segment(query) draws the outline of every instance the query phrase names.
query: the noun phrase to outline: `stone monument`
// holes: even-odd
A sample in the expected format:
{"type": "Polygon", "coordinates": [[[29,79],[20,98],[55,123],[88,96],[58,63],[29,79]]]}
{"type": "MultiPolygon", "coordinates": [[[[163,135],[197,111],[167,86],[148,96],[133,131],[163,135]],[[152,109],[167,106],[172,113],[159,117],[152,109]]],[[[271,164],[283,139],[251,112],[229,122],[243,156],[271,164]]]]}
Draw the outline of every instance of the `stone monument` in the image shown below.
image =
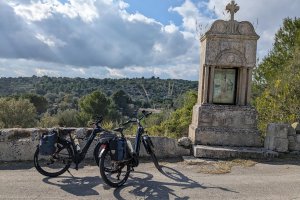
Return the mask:
{"type": "Polygon", "coordinates": [[[193,113],[192,122],[189,128],[189,135],[194,145],[230,146],[237,147],[261,147],[262,145],[259,132],[257,128],[257,113],[254,107],[250,106],[252,71],[256,64],[256,59],[257,41],[259,37],[256,33],[252,24],[246,21],[237,22],[234,18],[234,14],[239,10],[239,6],[233,1],[226,6],[227,11],[231,16],[230,21],[216,20],[205,34],[201,38],[201,57],[199,75],[198,98],[197,104],[193,107],[193,113]]]}

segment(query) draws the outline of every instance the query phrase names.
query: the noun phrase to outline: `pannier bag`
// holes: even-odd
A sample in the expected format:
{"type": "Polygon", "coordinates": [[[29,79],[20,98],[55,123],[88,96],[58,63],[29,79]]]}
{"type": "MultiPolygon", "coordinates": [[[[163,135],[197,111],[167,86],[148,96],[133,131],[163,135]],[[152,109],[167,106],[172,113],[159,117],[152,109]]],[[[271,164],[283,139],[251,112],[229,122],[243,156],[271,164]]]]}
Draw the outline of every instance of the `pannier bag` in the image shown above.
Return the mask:
{"type": "Polygon", "coordinates": [[[127,159],[127,148],[126,144],[127,144],[125,139],[120,137],[115,137],[114,139],[110,141],[110,144],[109,144],[112,155],[112,160],[119,161],[121,161],[127,159]]]}
{"type": "Polygon", "coordinates": [[[57,132],[53,131],[46,135],[43,135],[41,139],[40,138],[39,149],[39,153],[42,155],[51,155],[55,153],[56,149],[55,144],[57,141],[58,136],[57,132]]]}

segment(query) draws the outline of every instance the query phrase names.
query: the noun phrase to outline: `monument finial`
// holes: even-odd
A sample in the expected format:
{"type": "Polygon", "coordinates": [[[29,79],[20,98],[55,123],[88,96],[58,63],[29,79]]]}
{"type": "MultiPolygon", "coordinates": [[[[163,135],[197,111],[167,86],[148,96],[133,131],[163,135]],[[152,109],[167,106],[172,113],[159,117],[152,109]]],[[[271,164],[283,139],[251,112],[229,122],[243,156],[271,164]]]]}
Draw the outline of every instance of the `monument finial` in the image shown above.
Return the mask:
{"type": "Polygon", "coordinates": [[[234,19],[234,14],[239,10],[239,6],[236,4],[234,0],[232,0],[230,4],[229,2],[226,7],[226,11],[230,13],[231,17],[231,21],[235,20],[234,19]]]}

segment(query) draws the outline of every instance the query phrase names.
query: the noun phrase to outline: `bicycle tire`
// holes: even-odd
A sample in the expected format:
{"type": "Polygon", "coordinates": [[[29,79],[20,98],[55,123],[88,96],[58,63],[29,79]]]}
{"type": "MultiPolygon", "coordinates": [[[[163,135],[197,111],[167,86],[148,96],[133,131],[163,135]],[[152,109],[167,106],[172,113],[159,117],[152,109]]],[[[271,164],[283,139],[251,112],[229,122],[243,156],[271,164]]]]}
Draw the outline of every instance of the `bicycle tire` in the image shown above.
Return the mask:
{"type": "Polygon", "coordinates": [[[54,145],[56,145],[57,149],[55,153],[51,155],[47,156],[40,155],[39,152],[39,147],[37,147],[37,148],[34,155],[34,165],[37,171],[43,175],[49,177],[56,177],[62,174],[69,169],[70,166],[72,162],[72,159],[73,155],[72,150],[70,146],[62,143],[58,142],[54,145]],[[53,165],[56,164],[60,164],[58,163],[61,162],[62,160],[62,162],[61,166],[57,165],[53,165]],[[52,165],[54,166],[49,166],[52,165]]]}
{"type": "Polygon", "coordinates": [[[129,163],[119,163],[111,161],[111,157],[109,149],[103,149],[103,151],[100,157],[99,163],[100,173],[101,176],[105,183],[110,186],[116,188],[122,186],[127,180],[129,176],[130,172],[130,167],[129,163]],[[126,168],[125,171],[123,171],[125,174],[121,176],[123,177],[120,179],[121,173],[120,175],[119,173],[119,178],[117,174],[117,173],[122,171],[125,167],[126,168]],[[113,176],[113,175],[117,175],[117,176],[115,179],[113,176]]]}
{"type": "Polygon", "coordinates": [[[144,138],[144,142],[147,144],[144,144],[147,149],[148,154],[150,155],[153,162],[156,168],[157,168],[160,172],[161,168],[158,161],[157,157],[156,157],[153,143],[150,137],[148,136],[147,135],[145,140],[144,138]]]}

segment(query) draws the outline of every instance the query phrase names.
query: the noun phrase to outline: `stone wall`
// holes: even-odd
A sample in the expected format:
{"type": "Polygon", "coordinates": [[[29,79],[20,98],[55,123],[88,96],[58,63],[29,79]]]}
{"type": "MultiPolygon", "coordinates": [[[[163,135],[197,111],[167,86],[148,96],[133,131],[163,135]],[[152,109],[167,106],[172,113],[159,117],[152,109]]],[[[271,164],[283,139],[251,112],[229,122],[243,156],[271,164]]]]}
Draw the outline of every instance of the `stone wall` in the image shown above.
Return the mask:
{"type": "MultiPolygon", "coordinates": [[[[40,129],[36,128],[28,129],[18,129],[4,129],[0,130],[0,161],[18,161],[33,160],[33,156],[36,149],[36,147],[39,143],[40,136],[50,130],[48,129],[40,129]]],[[[163,158],[164,157],[180,157],[186,155],[190,155],[190,150],[178,146],[176,140],[164,137],[151,137],[155,147],[157,157],[163,158]]],[[[59,134],[64,135],[70,130],[74,130],[79,137],[83,137],[91,133],[92,129],[82,128],[74,129],[76,128],[64,128],[59,130],[59,134]]],[[[99,139],[97,136],[92,144],[87,155],[87,158],[93,158],[93,150],[99,139]]],[[[142,148],[140,154],[143,157],[148,156],[143,146],[142,148]]],[[[134,137],[128,137],[133,146],[134,144],[134,137]]],[[[86,140],[79,140],[81,148],[84,144],[86,140]]]]}
{"type": "Polygon", "coordinates": [[[299,123],[295,123],[291,125],[287,124],[282,124],[270,123],[272,124],[268,124],[266,137],[265,140],[264,145],[266,149],[270,150],[284,153],[289,152],[299,152],[300,154],[300,125],[299,123]]]}

